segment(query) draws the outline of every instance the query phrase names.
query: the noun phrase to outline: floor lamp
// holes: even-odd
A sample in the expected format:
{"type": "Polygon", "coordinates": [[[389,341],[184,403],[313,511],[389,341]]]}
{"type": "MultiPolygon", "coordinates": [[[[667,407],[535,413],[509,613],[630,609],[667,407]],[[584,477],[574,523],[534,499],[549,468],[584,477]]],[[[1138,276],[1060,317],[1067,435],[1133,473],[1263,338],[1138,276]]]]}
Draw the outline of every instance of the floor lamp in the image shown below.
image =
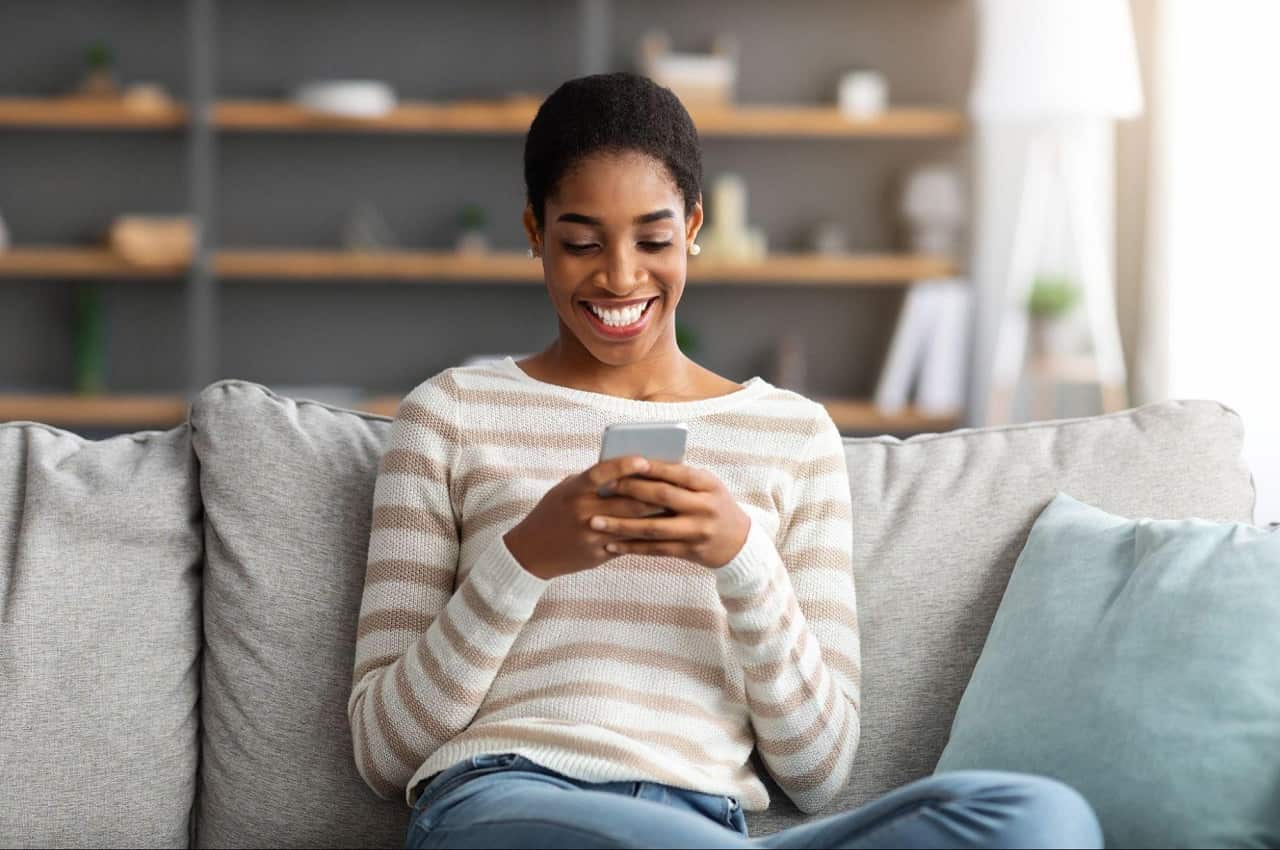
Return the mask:
{"type": "Polygon", "coordinates": [[[987,413],[988,425],[1010,421],[1014,395],[1022,370],[1028,330],[1027,302],[1046,231],[1054,181],[1061,185],[1070,239],[1078,263],[1094,356],[1094,378],[1102,387],[1104,410],[1120,409],[1127,404],[1126,376],[1115,306],[1112,259],[1105,254],[1097,217],[1090,212],[1086,170],[1079,145],[1071,143],[1073,131],[1100,122],[1133,117],[1141,113],[1142,101],[1128,0],[980,0],[978,61],[969,107],[975,121],[1022,128],[1030,134],[996,325],[987,413]]]}

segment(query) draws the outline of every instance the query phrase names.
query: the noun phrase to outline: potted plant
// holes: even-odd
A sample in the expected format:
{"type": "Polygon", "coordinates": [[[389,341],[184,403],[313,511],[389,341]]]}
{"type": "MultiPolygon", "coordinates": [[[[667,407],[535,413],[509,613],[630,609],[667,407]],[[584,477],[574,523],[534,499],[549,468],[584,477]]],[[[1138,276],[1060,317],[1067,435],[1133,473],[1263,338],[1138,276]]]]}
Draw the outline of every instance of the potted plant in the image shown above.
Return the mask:
{"type": "Polygon", "coordinates": [[[691,326],[684,322],[677,319],[675,323],[675,333],[677,345],[681,352],[687,356],[692,357],[700,350],[700,341],[698,332],[691,326]]]}
{"type": "Polygon", "coordinates": [[[120,94],[114,71],[114,58],[111,48],[104,42],[99,40],[88,45],[86,49],[86,57],[88,69],[78,88],[78,95],[90,97],[115,97],[120,94]]]}
{"type": "Polygon", "coordinates": [[[455,250],[459,253],[484,253],[489,250],[490,244],[485,228],[487,221],[487,217],[484,208],[477,204],[469,203],[462,208],[460,216],[460,231],[455,243],[455,250]]]}
{"type": "Polygon", "coordinates": [[[1073,281],[1063,275],[1043,275],[1035,278],[1027,305],[1031,323],[1031,346],[1034,356],[1045,356],[1070,353],[1074,340],[1074,325],[1069,319],[1080,300],[1081,290],[1073,281]]]}

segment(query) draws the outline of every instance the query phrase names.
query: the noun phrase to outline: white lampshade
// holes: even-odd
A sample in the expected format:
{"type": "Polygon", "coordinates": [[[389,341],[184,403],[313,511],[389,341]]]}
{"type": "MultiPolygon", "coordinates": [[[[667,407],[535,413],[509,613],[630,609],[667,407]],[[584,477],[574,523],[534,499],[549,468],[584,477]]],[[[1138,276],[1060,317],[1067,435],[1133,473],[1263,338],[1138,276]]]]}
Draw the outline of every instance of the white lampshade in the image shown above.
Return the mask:
{"type": "Polygon", "coordinates": [[[1128,0],[979,0],[979,32],[977,64],[968,106],[974,118],[996,121],[1037,122],[1083,117],[1130,118],[1142,113],[1143,101],[1128,0]]]}

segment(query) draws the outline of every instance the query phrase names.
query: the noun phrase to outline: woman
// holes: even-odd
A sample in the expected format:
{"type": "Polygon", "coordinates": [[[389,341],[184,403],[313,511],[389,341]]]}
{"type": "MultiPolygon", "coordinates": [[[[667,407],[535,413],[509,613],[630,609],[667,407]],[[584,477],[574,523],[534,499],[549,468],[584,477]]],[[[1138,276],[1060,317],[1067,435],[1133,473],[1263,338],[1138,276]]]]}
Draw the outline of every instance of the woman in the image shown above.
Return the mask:
{"type": "Polygon", "coordinates": [[[349,711],[357,768],[375,793],[413,806],[408,847],[753,846],[1101,846],[1097,823],[1079,794],[1049,780],[995,773],[958,773],[922,780],[856,811],[834,814],[762,839],[748,840],[743,811],[767,808],[769,797],[749,758],[754,747],[783,791],[805,813],[817,812],[835,800],[852,772],[859,735],[859,645],[851,565],[852,521],[842,439],[823,406],[755,377],[738,384],[692,362],[677,347],[673,323],[702,217],[700,148],[693,122],[674,94],[643,77],[619,72],[570,80],[543,102],[526,137],[524,226],[559,320],[559,339],[533,357],[447,369],[412,389],[398,409],[377,480],[349,711]],[[690,429],[684,464],[632,457],[596,462],[602,430],[612,422],[677,421],[690,429]]]}

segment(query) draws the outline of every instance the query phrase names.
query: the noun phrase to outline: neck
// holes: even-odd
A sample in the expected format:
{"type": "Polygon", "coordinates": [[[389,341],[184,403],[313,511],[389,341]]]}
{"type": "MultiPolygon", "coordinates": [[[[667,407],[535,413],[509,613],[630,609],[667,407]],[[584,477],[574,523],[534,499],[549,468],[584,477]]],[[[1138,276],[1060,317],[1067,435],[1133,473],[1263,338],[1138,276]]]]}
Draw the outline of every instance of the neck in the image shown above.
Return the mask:
{"type": "Polygon", "coordinates": [[[694,382],[695,366],[679,349],[675,341],[674,330],[669,328],[653,346],[636,360],[618,365],[601,362],[562,322],[559,339],[537,357],[546,372],[555,382],[585,390],[639,400],[648,400],[656,396],[677,394],[694,382]]]}

